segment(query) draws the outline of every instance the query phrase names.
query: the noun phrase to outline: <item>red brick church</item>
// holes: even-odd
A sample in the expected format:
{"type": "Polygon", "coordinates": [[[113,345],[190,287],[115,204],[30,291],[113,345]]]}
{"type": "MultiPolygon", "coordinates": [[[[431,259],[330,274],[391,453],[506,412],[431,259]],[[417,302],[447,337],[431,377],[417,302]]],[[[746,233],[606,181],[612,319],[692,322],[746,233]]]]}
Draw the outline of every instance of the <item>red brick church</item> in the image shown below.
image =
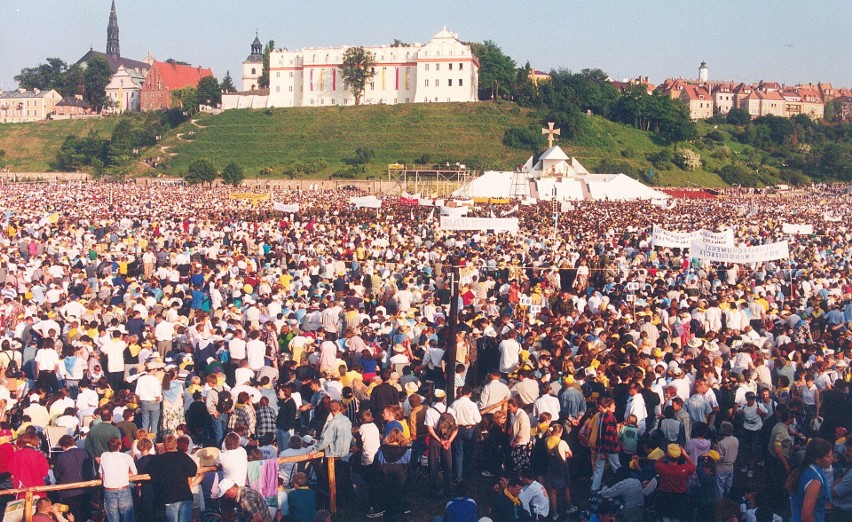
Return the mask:
{"type": "Polygon", "coordinates": [[[141,110],[146,111],[172,108],[171,92],[186,87],[196,87],[202,78],[214,75],[210,69],[164,62],[154,61],[151,66],[144,80],[141,91],[141,110]]]}

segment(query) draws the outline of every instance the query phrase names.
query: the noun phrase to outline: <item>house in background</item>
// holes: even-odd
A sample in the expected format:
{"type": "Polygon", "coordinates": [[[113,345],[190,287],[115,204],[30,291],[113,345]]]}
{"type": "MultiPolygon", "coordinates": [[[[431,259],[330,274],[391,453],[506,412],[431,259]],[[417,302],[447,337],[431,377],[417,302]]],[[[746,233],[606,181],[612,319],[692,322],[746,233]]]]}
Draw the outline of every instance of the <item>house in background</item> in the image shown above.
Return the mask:
{"type": "Polygon", "coordinates": [[[705,87],[696,85],[685,85],[681,91],[679,99],[686,107],[692,120],[705,119],[713,116],[713,100],[709,92],[705,87]]]}
{"type": "Polygon", "coordinates": [[[106,96],[110,100],[111,106],[105,112],[118,114],[128,111],[140,111],[141,107],[141,92],[145,77],[148,69],[127,68],[122,65],[112,77],[105,89],[106,96]]]}
{"type": "Polygon", "coordinates": [[[62,99],[61,95],[55,90],[41,91],[37,89],[30,91],[19,89],[15,91],[0,92],[0,123],[17,123],[41,121],[51,118],[56,106],[62,99]]]}
{"type": "Polygon", "coordinates": [[[70,119],[87,116],[99,116],[93,113],[92,106],[79,95],[71,97],[66,97],[56,104],[53,119],[70,119]]]}
{"type": "Polygon", "coordinates": [[[171,93],[177,90],[187,87],[196,87],[202,78],[213,75],[212,71],[207,68],[198,67],[165,62],[154,61],[143,82],[141,90],[141,110],[146,111],[172,108],[171,93]]]}

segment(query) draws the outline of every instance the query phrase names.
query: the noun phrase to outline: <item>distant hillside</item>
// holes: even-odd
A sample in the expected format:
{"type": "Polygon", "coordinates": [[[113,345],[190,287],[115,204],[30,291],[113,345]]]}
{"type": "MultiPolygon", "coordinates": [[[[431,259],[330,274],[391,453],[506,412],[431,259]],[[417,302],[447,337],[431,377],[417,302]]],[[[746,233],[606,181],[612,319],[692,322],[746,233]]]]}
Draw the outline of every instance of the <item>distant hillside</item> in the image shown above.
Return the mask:
{"type": "MultiPolygon", "coordinates": [[[[388,163],[463,163],[476,170],[510,169],[546,147],[546,138],[539,133],[543,118],[535,112],[509,103],[484,102],[473,104],[418,104],[379,106],[233,110],[217,115],[202,115],[165,133],[157,146],[141,151],[140,158],[161,156],[164,163],[157,172],[181,177],[192,161],[206,158],[220,171],[230,161],[242,166],[248,179],[260,176],[325,179],[339,175],[372,178],[385,176],[388,163]],[[354,165],[358,156],[369,161],[364,167],[354,165]]],[[[591,171],[605,173],[621,172],[655,185],[688,186],[725,186],[718,172],[724,172],[728,178],[763,184],[786,181],[780,160],[734,138],[744,129],[730,125],[698,122],[699,139],[672,147],[653,133],[645,132],[595,116],[585,116],[576,138],[560,137],[556,142],[591,171]],[[693,157],[693,166],[687,166],[682,156],[693,157]]],[[[67,135],[86,136],[90,131],[108,139],[119,118],[0,125],[0,165],[22,172],[42,172],[48,170],[67,135]]],[[[120,167],[124,174],[152,175],[156,172],[140,161],[120,167]]]]}

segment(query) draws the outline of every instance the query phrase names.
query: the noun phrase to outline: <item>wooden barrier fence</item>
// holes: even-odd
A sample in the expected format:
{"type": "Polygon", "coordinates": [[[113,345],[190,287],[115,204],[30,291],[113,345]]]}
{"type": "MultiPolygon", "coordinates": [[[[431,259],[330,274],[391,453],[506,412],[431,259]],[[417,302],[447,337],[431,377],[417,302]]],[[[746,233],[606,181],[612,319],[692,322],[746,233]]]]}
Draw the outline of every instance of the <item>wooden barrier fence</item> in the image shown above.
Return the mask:
{"type": "Polygon", "coordinates": [[[502,411],[506,413],[508,400],[504,399],[499,402],[492,405],[486,407],[480,410],[480,414],[482,415],[496,412],[497,411],[502,411]]]}
{"type": "MultiPolygon", "coordinates": [[[[25,494],[24,517],[25,522],[31,522],[33,514],[33,507],[34,493],[98,487],[102,485],[102,479],[65,484],[48,485],[14,489],[0,490],[0,496],[25,494]]],[[[331,513],[336,513],[337,509],[336,478],[334,464],[335,458],[331,457],[327,459],[329,491],[329,505],[331,513]]],[[[322,452],[278,458],[278,464],[301,462],[324,458],[325,454],[322,452]]],[[[133,483],[151,480],[148,474],[133,475],[128,479],[133,483]]],[[[203,467],[198,469],[198,474],[219,471],[218,467],[203,467]]]]}

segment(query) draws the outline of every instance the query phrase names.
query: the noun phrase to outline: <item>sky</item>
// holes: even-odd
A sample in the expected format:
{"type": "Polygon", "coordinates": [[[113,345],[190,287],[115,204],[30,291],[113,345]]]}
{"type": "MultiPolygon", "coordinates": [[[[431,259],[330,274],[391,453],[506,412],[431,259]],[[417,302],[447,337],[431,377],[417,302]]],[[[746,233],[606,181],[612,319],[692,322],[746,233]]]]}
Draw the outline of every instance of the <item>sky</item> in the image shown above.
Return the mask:
{"type": "MultiPolygon", "coordinates": [[[[433,0],[414,2],[399,0],[326,1],[300,0],[116,0],[122,57],[142,60],[149,52],[160,61],[172,58],[207,67],[220,79],[229,71],[240,89],[241,62],[248,56],[257,29],[261,41],[275,40],[276,47],[289,48],[389,44],[395,40],[424,43],[445,26],[463,41],[494,41],[521,66],[528,61],[537,70],[600,68],[616,80],[646,75],[655,85],[670,77],[697,78],[699,63],[706,61],[711,80],[756,82],[762,79],[781,83],[832,82],[835,87],[852,87],[852,11],[849,0],[746,0],[540,0],[533,2],[502,0],[433,0]]],[[[110,0],[0,0],[0,90],[17,88],[13,78],[23,68],[43,63],[48,57],[59,57],[71,65],[91,48],[105,51],[110,0]]]]}

